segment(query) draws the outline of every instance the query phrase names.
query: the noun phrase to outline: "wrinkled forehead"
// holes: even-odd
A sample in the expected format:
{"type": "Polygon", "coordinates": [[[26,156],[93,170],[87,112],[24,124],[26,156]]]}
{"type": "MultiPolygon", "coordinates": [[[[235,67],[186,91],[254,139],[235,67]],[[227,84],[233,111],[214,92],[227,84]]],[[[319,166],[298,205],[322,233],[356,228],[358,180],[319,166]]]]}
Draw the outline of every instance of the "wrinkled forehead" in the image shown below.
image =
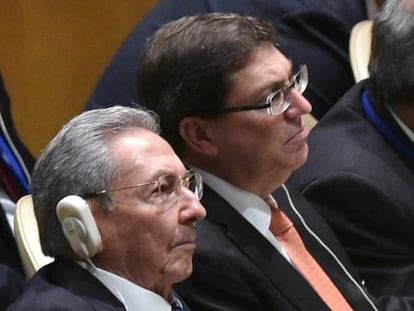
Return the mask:
{"type": "Polygon", "coordinates": [[[237,71],[232,74],[232,78],[233,82],[237,83],[237,77],[243,76],[247,74],[252,76],[252,77],[267,73],[276,73],[283,76],[290,76],[292,69],[292,64],[291,60],[286,57],[281,51],[271,44],[264,44],[257,48],[243,67],[237,71]]]}
{"type": "Polygon", "coordinates": [[[157,134],[147,130],[138,128],[134,128],[123,132],[115,139],[111,142],[111,153],[115,161],[119,162],[123,177],[132,176],[139,176],[139,179],[146,180],[149,178],[157,177],[163,174],[171,174],[182,175],[185,171],[184,165],[175,153],[171,146],[161,137],[157,134]]]}
{"type": "Polygon", "coordinates": [[[270,45],[265,45],[257,49],[248,62],[243,68],[233,74],[231,78],[232,86],[228,95],[226,102],[230,106],[248,102],[253,102],[259,98],[273,89],[279,87],[288,81],[292,73],[292,62],[287,58],[275,47],[269,44],[270,45]]]}

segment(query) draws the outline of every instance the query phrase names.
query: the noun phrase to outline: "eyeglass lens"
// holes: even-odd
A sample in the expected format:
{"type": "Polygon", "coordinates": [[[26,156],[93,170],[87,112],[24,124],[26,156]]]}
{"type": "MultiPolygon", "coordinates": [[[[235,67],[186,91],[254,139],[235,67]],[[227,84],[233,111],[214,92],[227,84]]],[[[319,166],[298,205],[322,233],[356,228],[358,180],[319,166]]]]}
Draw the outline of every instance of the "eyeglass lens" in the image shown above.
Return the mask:
{"type": "Polygon", "coordinates": [[[173,192],[178,195],[182,192],[182,187],[186,188],[193,192],[198,200],[200,200],[202,196],[203,192],[202,181],[202,177],[197,173],[190,173],[181,179],[177,180],[174,175],[169,175],[160,177],[158,181],[158,193],[161,199],[167,199],[173,192]]]}
{"type": "Polygon", "coordinates": [[[273,94],[272,94],[268,100],[270,105],[269,106],[269,113],[272,115],[276,115],[280,114],[286,110],[290,106],[290,102],[289,98],[292,88],[302,94],[306,88],[308,83],[308,76],[307,69],[306,65],[302,65],[299,69],[297,73],[294,74],[291,78],[291,83],[285,86],[278,90],[273,94]]]}

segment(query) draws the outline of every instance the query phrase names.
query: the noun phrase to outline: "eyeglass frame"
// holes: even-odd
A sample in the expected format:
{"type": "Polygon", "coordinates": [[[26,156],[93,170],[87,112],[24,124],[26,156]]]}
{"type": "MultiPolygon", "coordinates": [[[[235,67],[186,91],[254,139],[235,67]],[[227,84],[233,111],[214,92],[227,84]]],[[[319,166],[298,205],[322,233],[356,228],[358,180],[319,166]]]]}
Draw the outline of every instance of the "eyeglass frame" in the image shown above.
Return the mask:
{"type": "MultiPolygon", "coordinates": [[[[302,86],[302,90],[298,90],[301,95],[306,89],[309,83],[307,64],[302,64],[304,65],[300,65],[296,73],[291,76],[289,85],[285,85],[278,89],[270,93],[266,98],[264,103],[260,104],[239,106],[233,107],[225,107],[217,114],[224,114],[236,112],[255,110],[266,109],[269,116],[276,116],[281,114],[287,110],[291,104],[287,99],[291,92],[294,87],[298,77],[305,81],[305,86],[302,86]],[[283,101],[281,110],[275,114],[273,111],[271,102],[276,95],[282,93],[283,97],[283,101]]],[[[300,83],[297,84],[300,85],[300,83]]]]}
{"type": "MultiPolygon", "coordinates": [[[[179,195],[182,188],[185,184],[182,182],[187,179],[189,185],[184,187],[194,193],[196,200],[200,201],[203,195],[203,180],[201,174],[194,172],[188,169],[185,174],[182,178],[177,178],[174,185],[173,191],[178,195],[179,195]],[[190,178],[194,177],[195,184],[194,191],[190,189],[190,178]]],[[[115,192],[132,189],[140,187],[159,183],[158,184],[157,187],[160,197],[162,195],[161,184],[161,179],[170,176],[174,176],[174,174],[165,174],[167,175],[162,175],[157,178],[157,180],[150,181],[134,185],[117,188],[98,191],[96,192],[83,194],[81,197],[85,199],[90,197],[103,195],[115,192]]]]}

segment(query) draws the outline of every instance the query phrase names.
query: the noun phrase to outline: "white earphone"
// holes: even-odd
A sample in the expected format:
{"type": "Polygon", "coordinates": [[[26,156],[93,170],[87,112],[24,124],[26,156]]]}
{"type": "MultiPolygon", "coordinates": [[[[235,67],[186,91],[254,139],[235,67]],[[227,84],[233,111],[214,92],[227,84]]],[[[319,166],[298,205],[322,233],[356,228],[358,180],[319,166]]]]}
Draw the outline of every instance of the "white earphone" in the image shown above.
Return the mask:
{"type": "Polygon", "coordinates": [[[81,259],[86,260],[90,258],[99,251],[102,250],[102,243],[100,234],[94,218],[86,201],[81,197],[74,195],[69,195],[59,201],[56,207],[56,212],[64,233],[73,250],[78,256],[81,259]]]}

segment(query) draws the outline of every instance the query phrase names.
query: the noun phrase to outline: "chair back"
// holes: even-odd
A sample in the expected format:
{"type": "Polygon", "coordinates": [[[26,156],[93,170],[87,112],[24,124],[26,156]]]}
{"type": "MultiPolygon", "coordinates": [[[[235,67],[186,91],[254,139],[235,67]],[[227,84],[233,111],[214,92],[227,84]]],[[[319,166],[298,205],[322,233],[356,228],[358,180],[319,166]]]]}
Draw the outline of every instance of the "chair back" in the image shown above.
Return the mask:
{"type": "Polygon", "coordinates": [[[358,82],[369,77],[368,67],[370,56],[371,45],[372,35],[372,20],[364,20],[354,25],[351,32],[349,44],[349,50],[351,66],[353,73],[355,81],[358,82]]]}
{"type": "Polygon", "coordinates": [[[318,121],[314,116],[309,113],[307,115],[306,113],[303,117],[305,125],[310,129],[308,130],[312,130],[315,125],[316,125],[318,121]]]}
{"type": "Polygon", "coordinates": [[[52,257],[46,256],[42,253],[37,222],[34,212],[33,203],[31,195],[26,195],[19,199],[16,205],[16,212],[14,220],[14,228],[17,245],[19,252],[27,277],[30,278],[38,269],[54,260],[52,257]]]}

